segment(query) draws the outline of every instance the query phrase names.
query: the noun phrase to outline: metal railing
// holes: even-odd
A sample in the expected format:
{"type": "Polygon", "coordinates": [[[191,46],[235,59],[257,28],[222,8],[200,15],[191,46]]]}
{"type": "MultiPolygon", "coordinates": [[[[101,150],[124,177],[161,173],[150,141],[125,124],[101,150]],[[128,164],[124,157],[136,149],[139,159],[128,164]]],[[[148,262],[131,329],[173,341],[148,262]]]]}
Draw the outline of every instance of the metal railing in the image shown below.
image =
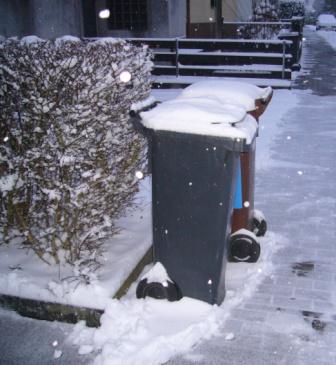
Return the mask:
{"type": "Polygon", "coordinates": [[[276,39],[279,33],[283,30],[291,30],[292,26],[292,22],[223,22],[223,38],[248,39],[276,39]]]}
{"type": "Polygon", "coordinates": [[[133,38],[128,40],[135,44],[147,44],[153,53],[154,59],[154,69],[158,74],[167,75],[184,76],[193,74],[203,76],[210,75],[213,71],[217,76],[221,69],[227,73],[240,69],[243,75],[243,68],[247,72],[249,64],[261,66],[255,70],[256,78],[261,72],[276,73],[280,76],[272,77],[286,79],[288,76],[288,71],[291,67],[291,59],[292,41],[282,40],[277,40],[215,39],[153,38],[133,38]],[[269,65],[277,65],[278,70],[268,71],[269,65]],[[263,65],[267,65],[263,70],[263,65]]]}

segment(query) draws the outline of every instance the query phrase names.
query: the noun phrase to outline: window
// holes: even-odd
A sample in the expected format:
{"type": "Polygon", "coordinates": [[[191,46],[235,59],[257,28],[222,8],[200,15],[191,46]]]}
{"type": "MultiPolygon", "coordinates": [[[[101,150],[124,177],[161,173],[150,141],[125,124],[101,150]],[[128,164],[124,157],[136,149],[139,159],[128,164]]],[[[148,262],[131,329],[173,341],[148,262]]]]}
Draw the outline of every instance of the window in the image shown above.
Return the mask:
{"type": "Polygon", "coordinates": [[[147,0],[108,0],[107,4],[110,11],[110,16],[108,24],[109,29],[119,30],[123,29],[127,30],[136,31],[147,30],[147,0]]]}

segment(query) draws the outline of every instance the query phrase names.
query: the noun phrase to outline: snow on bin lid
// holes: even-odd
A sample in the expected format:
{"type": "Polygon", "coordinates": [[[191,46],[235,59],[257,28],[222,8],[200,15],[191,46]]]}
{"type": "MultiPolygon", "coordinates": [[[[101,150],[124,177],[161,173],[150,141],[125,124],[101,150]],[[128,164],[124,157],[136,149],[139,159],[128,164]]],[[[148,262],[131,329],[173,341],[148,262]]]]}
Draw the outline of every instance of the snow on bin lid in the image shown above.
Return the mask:
{"type": "Polygon", "coordinates": [[[243,106],[246,111],[256,110],[255,101],[259,99],[266,100],[272,92],[272,87],[261,88],[254,85],[242,82],[219,80],[210,80],[208,81],[203,81],[195,83],[183,90],[179,97],[180,98],[209,97],[217,98],[221,103],[239,105],[243,106]]]}
{"type": "Polygon", "coordinates": [[[157,107],[147,112],[140,113],[142,120],[142,124],[146,127],[151,129],[193,134],[245,139],[247,144],[250,144],[257,130],[257,124],[254,118],[246,114],[246,111],[240,106],[234,105],[222,104],[212,98],[191,98],[189,99],[176,99],[159,104],[157,107]]]}

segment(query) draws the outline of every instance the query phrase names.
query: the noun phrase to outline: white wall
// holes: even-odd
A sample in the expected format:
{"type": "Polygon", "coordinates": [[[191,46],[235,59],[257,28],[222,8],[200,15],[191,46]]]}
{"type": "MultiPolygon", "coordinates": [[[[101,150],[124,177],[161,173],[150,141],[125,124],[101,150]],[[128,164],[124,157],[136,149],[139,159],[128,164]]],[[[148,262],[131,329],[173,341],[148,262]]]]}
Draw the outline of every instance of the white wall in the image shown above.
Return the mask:
{"type": "Polygon", "coordinates": [[[240,21],[245,21],[249,19],[249,18],[252,14],[252,0],[222,0],[222,5],[224,21],[233,21],[231,22],[240,21]]]}
{"type": "Polygon", "coordinates": [[[214,9],[211,8],[210,4],[210,0],[190,0],[190,22],[193,23],[207,23],[211,21],[210,18],[214,19],[215,14],[214,13],[214,9]]]}
{"type": "Polygon", "coordinates": [[[253,1],[251,0],[235,0],[237,1],[236,5],[237,9],[237,21],[245,21],[249,19],[252,15],[253,7],[253,1]]]}
{"type": "MultiPolygon", "coordinates": [[[[222,14],[225,21],[243,21],[248,19],[252,14],[252,0],[222,0],[222,14]]],[[[210,23],[212,18],[214,21],[214,9],[211,9],[210,0],[190,0],[190,23],[210,23]]]]}

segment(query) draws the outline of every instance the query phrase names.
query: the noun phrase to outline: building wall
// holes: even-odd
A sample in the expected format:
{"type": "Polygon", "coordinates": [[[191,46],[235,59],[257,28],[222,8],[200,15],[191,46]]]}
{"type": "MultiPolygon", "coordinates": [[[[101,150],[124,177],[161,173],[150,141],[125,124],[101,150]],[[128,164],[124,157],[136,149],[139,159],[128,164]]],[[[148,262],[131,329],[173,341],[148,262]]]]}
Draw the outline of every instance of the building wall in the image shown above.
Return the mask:
{"type": "Polygon", "coordinates": [[[82,36],[81,5],[80,0],[0,0],[0,34],[4,36],[24,36],[33,34],[45,39],[54,38],[65,35],[82,36]]]}
{"type": "MultiPolygon", "coordinates": [[[[194,38],[207,38],[216,36],[215,15],[214,8],[211,7],[211,0],[190,0],[190,24],[188,24],[188,36],[194,38]]],[[[222,17],[225,22],[247,21],[252,14],[252,6],[253,0],[222,0],[222,17]]],[[[226,24],[226,30],[228,30],[228,26],[226,24]]]]}
{"type": "Polygon", "coordinates": [[[80,0],[30,0],[32,12],[34,14],[32,32],[41,37],[46,39],[59,37],[65,35],[82,36],[81,5],[80,0]]]}
{"type": "MultiPolygon", "coordinates": [[[[225,21],[242,21],[247,20],[252,13],[252,0],[222,0],[222,14],[225,21]]],[[[211,22],[214,18],[214,9],[211,8],[211,4],[210,0],[190,0],[190,23],[207,23],[211,22]]]]}
{"type": "Polygon", "coordinates": [[[169,2],[168,0],[169,6],[169,36],[172,37],[186,36],[186,23],[187,15],[186,0],[170,0],[169,2]]]}
{"type": "Polygon", "coordinates": [[[148,27],[146,31],[113,30],[108,29],[108,20],[99,19],[98,15],[99,11],[105,8],[106,6],[105,0],[96,0],[96,10],[97,22],[98,36],[129,37],[180,37],[186,35],[186,0],[148,0],[147,4],[148,20],[148,27]]]}
{"type": "MultiPolygon", "coordinates": [[[[89,16],[97,22],[92,26],[97,28],[97,36],[132,37],[178,37],[186,35],[186,0],[148,0],[148,30],[140,32],[133,32],[125,30],[109,30],[107,20],[97,18],[99,11],[106,8],[106,0],[87,0],[0,0],[0,35],[9,36],[20,36],[34,34],[42,38],[54,38],[65,35],[83,36],[82,1],[93,1],[92,12],[89,16]]],[[[198,25],[198,29],[195,33],[201,34],[204,28],[204,35],[213,33],[214,27],[214,9],[212,9],[210,0],[190,0],[190,22],[198,25]]],[[[222,0],[223,16],[225,21],[246,21],[252,12],[252,0],[222,0]]]]}
{"type": "Polygon", "coordinates": [[[31,18],[29,5],[30,1],[14,0],[0,0],[0,35],[7,37],[16,36],[21,37],[21,36],[29,34],[29,30],[31,27],[31,18]]]}

